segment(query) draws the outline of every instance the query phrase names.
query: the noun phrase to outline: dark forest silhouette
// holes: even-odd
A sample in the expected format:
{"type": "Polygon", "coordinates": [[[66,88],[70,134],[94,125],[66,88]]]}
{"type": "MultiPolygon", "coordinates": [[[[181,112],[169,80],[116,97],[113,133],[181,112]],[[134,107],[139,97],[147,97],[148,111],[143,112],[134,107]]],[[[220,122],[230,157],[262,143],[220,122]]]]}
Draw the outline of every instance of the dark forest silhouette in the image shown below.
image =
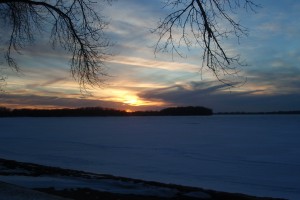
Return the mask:
{"type": "Polygon", "coordinates": [[[0,107],[0,117],[81,117],[88,116],[86,117],[99,116],[200,116],[221,115],[246,115],[283,114],[300,114],[300,111],[283,111],[261,112],[223,112],[213,113],[213,110],[209,108],[198,106],[188,106],[186,107],[171,107],[163,109],[159,111],[141,111],[127,112],[123,110],[119,110],[115,109],[98,107],[71,108],[55,109],[11,109],[4,107],[0,107]]]}
{"type": "Polygon", "coordinates": [[[127,112],[123,110],[109,109],[111,108],[94,107],[76,108],[72,109],[68,108],[58,109],[11,109],[3,107],[0,107],[0,117],[71,117],[94,116],[180,116],[203,115],[207,116],[208,115],[212,115],[213,113],[212,109],[207,108],[198,106],[193,107],[192,105],[188,107],[176,107],[163,109],[159,111],[143,111],[127,112]]]}

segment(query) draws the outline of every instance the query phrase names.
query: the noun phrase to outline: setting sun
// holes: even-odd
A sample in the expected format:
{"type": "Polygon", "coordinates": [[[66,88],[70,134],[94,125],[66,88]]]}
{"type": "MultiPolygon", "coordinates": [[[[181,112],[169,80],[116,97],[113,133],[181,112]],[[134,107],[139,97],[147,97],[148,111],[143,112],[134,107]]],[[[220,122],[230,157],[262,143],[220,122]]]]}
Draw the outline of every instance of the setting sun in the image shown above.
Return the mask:
{"type": "Polygon", "coordinates": [[[160,101],[156,101],[144,99],[134,95],[126,95],[124,96],[123,97],[123,103],[130,106],[136,106],[134,107],[141,106],[158,106],[158,107],[166,105],[166,102],[160,101]]]}
{"type": "Polygon", "coordinates": [[[140,104],[138,98],[139,97],[133,96],[125,96],[125,98],[124,103],[130,105],[135,106],[139,106],[140,104]]]}

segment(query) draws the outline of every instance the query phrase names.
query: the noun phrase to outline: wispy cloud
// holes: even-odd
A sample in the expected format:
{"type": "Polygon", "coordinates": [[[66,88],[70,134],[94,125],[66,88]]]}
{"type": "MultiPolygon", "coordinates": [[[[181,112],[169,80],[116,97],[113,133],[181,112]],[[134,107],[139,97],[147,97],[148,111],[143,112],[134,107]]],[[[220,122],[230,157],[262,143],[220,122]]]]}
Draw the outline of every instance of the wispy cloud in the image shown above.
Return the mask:
{"type": "Polygon", "coordinates": [[[92,107],[99,106],[111,108],[114,107],[122,108],[122,104],[115,102],[111,102],[92,99],[70,98],[60,97],[54,96],[50,96],[28,95],[8,94],[4,94],[0,96],[1,100],[1,106],[13,107],[30,108],[64,108],[85,107],[92,107]],[[19,103],[22,102],[22,104],[19,103]]]}
{"type": "Polygon", "coordinates": [[[199,66],[187,63],[171,62],[159,61],[154,59],[150,60],[151,59],[146,59],[138,57],[130,57],[118,56],[108,62],[110,62],[127,65],[131,65],[135,66],[151,68],[168,70],[169,71],[185,71],[195,73],[195,72],[199,72],[199,66]]]}

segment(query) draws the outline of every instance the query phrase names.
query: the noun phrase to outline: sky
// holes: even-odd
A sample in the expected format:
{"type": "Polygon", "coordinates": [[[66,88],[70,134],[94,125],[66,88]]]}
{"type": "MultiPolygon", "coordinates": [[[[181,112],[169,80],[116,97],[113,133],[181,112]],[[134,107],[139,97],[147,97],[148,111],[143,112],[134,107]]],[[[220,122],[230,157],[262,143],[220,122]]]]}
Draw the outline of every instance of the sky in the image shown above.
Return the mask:
{"type": "MultiPolygon", "coordinates": [[[[233,17],[249,30],[248,36],[241,38],[239,42],[233,37],[222,41],[222,45],[229,51],[240,55],[247,65],[239,68],[239,76],[247,82],[230,88],[218,81],[208,69],[201,70],[202,58],[202,49],[194,48],[189,51],[183,48],[184,58],[168,53],[154,53],[154,45],[158,39],[157,35],[151,33],[151,29],[156,27],[160,19],[164,18],[170,10],[164,7],[163,0],[118,0],[107,6],[101,11],[110,23],[106,32],[114,44],[111,48],[113,55],[106,63],[105,71],[110,75],[105,78],[100,87],[90,87],[87,93],[81,91],[77,82],[71,77],[68,54],[60,49],[53,49],[49,43],[46,36],[23,49],[22,54],[15,57],[21,69],[18,73],[8,68],[3,58],[3,53],[5,49],[1,47],[0,69],[7,79],[1,86],[4,91],[0,92],[0,106],[11,108],[55,108],[100,107],[112,108],[130,111],[143,110],[159,110],[166,107],[179,106],[203,106],[211,108],[216,112],[233,112],[240,111],[255,112],[259,111],[300,110],[300,26],[298,20],[300,16],[300,0],[254,0],[262,6],[257,8],[255,13],[242,11],[237,11],[233,17]]],[[[2,36],[0,41],[2,45],[8,41],[2,36]]],[[[1,28],[0,33],[4,36],[5,29],[1,28]]]]}

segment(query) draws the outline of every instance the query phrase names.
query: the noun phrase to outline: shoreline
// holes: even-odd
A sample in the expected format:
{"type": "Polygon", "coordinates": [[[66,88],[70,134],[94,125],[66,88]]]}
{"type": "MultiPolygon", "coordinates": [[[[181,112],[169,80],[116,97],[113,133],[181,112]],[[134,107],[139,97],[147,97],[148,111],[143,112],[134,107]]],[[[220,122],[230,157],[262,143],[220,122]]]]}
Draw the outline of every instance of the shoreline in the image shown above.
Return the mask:
{"type": "Polygon", "coordinates": [[[0,158],[0,175],[2,179],[11,179],[10,184],[20,185],[23,187],[28,186],[24,183],[35,183],[34,187],[29,187],[29,189],[58,196],[76,200],[83,199],[88,200],[101,199],[114,200],[112,199],[129,200],[147,199],[145,200],[188,199],[229,200],[280,200],[280,198],[264,197],[259,197],[236,193],[231,193],[186,186],[149,181],[116,176],[105,174],[99,174],[69,169],[65,169],[57,167],[53,167],[36,164],[5,159],[0,158]],[[49,185],[45,184],[49,179],[49,185]],[[59,182],[60,186],[56,187],[59,182]]]}

